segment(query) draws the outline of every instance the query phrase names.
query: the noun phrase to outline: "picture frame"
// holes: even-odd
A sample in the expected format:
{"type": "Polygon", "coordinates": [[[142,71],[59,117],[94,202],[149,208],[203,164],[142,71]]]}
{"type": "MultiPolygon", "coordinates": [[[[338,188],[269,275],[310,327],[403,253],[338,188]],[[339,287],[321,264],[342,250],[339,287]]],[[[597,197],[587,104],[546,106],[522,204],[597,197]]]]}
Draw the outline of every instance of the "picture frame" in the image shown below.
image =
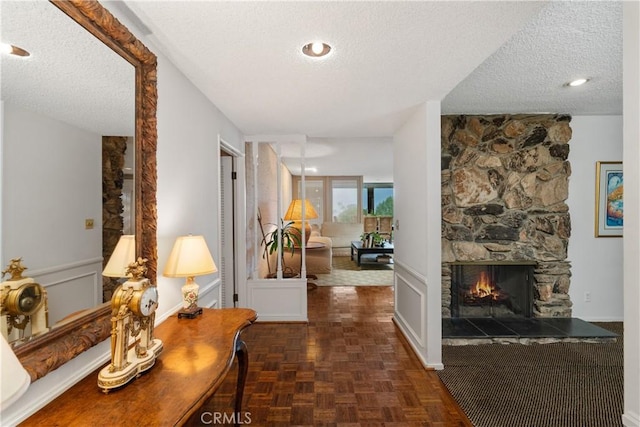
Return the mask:
{"type": "Polygon", "coordinates": [[[595,216],[595,237],[622,237],[623,233],[623,186],[624,188],[622,162],[620,161],[598,161],[596,164],[596,193],[595,216]]]}

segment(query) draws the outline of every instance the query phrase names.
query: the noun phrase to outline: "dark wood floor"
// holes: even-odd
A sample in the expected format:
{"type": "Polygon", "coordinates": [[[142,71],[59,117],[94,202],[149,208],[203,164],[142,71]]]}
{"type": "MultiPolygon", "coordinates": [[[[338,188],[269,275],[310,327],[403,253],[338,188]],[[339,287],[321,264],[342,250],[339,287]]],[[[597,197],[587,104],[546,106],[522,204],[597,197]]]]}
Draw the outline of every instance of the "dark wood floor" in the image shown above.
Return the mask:
{"type": "MultiPolygon", "coordinates": [[[[321,287],[309,292],[309,324],[256,323],[242,334],[249,349],[250,366],[244,397],[242,423],[255,426],[471,426],[469,421],[441,383],[435,371],[425,370],[410,349],[392,322],[393,306],[392,288],[387,287],[321,287]]],[[[233,413],[232,405],[236,374],[235,366],[214,398],[192,418],[190,425],[216,425],[213,417],[218,416],[218,424],[233,413]]]]}

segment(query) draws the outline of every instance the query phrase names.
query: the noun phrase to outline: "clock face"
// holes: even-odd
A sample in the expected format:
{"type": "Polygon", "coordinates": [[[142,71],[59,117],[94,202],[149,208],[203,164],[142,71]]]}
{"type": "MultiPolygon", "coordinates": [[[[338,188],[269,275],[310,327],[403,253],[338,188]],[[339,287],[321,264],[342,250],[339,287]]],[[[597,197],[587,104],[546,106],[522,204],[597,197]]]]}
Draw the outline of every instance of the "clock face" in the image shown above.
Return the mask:
{"type": "Polygon", "coordinates": [[[139,307],[139,311],[142,316],[148,316],[152,314],[156,309],[158,305],[158,294],[156,286],[150,286],[143,290],[140,299],[139,307]]]}
{"type": "Polygon", "coordinates": [[[20,294],[18,305],[21,312],[28,315],[33,314],[40,306],[42,302],[42,295],[40,289],[38,285],[34,283],[28,285],[20,294]]]}
{"type": "Polygon", "coordinates": [[[44,302],[42,287],[36,283],[29,283],[21,286],[17,289],[9,291],[4,304],[7,311],[13,314],[17,314],[29,316],[33,314],[41,307],[44,302]]]}

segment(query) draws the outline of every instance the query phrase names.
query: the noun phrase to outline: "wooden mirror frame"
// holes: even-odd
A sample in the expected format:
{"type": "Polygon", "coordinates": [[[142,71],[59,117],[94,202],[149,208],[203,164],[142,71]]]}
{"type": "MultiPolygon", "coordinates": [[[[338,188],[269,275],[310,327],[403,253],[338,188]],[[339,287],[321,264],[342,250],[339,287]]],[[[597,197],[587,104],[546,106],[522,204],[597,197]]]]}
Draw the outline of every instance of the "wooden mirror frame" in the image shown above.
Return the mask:
{"type": "MultiPolygon", "coordinates": [[[[156,113],[157,105],[157,57],[107,10],[95,0],[50,0],[50,2],[134,66],[135,70],[135,121],[135,167],[136,251],[139,256],[147,259],[147,277],[155,284],[157,276],[157,256],[156,233],[157,228],[156,189],[157,176],[156,165],[157,127],[156,113]]],[[[15,348],[15,352],[22,364],[29,373],[32,382],[44,376],[93,346],[109,338],[111,331],[111,310],[110,303],[105,303],[88,313],[51,330],[45,334],[15,348]]]]}

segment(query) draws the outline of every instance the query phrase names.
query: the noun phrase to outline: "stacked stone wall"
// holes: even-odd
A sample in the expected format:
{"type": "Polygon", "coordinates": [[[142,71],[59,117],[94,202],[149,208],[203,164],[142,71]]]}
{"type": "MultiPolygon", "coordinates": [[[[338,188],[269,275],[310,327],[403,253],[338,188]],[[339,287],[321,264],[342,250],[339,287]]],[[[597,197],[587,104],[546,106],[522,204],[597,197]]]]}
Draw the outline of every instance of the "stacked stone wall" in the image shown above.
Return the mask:
{"type": "MultiPolygon", "coordinates": [[[[111,136],[102,136],[102,177],[103,205],[102,217],[103,243],[102,247],[103,253],[103,267],[105,267],[122,234],[124,225],[123,216],[124,206],[122,200],[124,178],[123,167],[124,169],[127,137],[111,136]]],[[[103,277],[103,301],[110,301],[114,290],[119,285],[116,278],[103,277]]]]}
{"type": "Polygon", "coordinates": [[[566,201],[568,197],[568,182],[571,172],[568,143],[572,135],[569,115],[529,115],[443,116],[441,125],[442,181],[442,309],[443,317],[451,317],[451,263],[475,261],[497,262],[537,261],[534,271],[534,317],[571,317],[571,301],[569,297],[570,263],[566,260],[571,228],[569,211],[566,201]]]}

